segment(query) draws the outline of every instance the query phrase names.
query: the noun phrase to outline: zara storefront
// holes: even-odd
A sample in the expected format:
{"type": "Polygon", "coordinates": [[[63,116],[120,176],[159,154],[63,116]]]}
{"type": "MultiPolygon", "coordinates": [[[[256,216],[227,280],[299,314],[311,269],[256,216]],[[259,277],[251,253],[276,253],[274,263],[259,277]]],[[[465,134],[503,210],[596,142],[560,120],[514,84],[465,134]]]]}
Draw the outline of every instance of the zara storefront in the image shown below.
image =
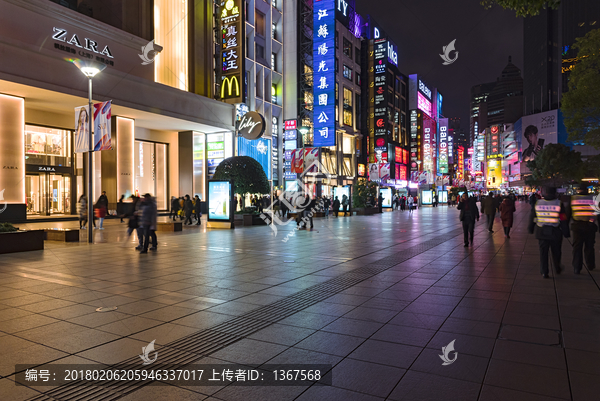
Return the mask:
{"type": "Polygon", "coordinates": [[[167,210],[171,196],[200,193],[209,177],[215,155],[229,155],[226,143],[232,142],[235,113],[234,106],[189,92],[187,84],[163,82],[164,78],[160,73],[163,69],[175,69],[179,78],[187,82],[188,67],[174,59],[181,53],[165,47],[157,62],[144,65],[139,55],[148,41],[47,0],[0,0],[0,135],[0,199],[1,221],[22,221],[33,215],[75,214],[78,197],[84,193],[86,172],[85,154],[74,153],[75,108],[87,104],[88,79],[71,63],[75,59],[93,59],[106,64],[107,68],[93,79],[93,103],[112,100],[112,149],[94,153],[93,199],[97,199],[102,191],[107,191],[110,209],[116,209],[117,200],[123,195],[150,193],[157,198],[159,210],[167,210]],[[200,140],[205,150],[199,153],[200,140]]]}

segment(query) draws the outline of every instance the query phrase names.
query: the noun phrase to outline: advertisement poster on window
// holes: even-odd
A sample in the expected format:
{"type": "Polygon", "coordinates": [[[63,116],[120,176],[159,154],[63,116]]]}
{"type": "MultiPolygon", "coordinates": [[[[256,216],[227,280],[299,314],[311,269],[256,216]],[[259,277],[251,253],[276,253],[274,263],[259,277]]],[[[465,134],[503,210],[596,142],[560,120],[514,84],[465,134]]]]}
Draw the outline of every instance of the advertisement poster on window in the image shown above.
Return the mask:
{"type": "Polygon", "coordinates": [[[391,208],[392,206],[392,193],[391,188],[380,188],[379,191],[380,195],[383,197],[382,206],[382,207],[387,208],[391,208]]]}
{"type": "Polygon", "coordinates": [[[210,180],[208,184],[208,221],[224,222],[228,221],[232,221],[233,216],[231,207],[233,192],[233,184],[229,181],[214,181],[210,180]]]}

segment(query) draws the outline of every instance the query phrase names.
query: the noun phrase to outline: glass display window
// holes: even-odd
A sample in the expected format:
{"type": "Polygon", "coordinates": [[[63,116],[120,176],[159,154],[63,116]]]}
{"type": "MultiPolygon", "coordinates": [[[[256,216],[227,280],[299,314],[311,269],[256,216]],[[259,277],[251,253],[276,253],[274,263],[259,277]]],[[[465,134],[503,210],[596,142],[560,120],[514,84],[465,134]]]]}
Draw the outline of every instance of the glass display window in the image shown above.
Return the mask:
{"type": "Polygon", "coordinates": [[[70,167],[72,154],[71,145],[71,137],[72,133],[70,130],[66,130],[36,126],[32,125],[25,125],[25,146],[26,164],[56,166],[70,167]]]}

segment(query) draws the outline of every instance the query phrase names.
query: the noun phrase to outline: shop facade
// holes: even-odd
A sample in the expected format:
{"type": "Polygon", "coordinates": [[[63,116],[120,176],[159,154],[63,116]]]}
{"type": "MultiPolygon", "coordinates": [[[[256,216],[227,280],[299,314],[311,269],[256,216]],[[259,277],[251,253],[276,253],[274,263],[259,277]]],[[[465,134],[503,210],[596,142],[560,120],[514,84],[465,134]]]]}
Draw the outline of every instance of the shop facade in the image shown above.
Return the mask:
{"type": "Polygon", "coordinates": [[[163,77],[156,73],[170,63],[175,56],[166,51],[157,63],[143,64],[139,54],[149,41],[49,1],[37,0],[26,2],[14,0],[0,0],[0,143],[0,188],[6,208],[0,215],[0,221],[23,221],[32,216],[64,215],[77,214],[77,200],[85,192],[87,175],[87,154],[74,152],[75,108],[87,105],[88,79],[72,64],[75,59],[90,59],[106,64],[107,68],[93,79],[93,103],[112,100],[111,135],[112,149],[93,153],[93,202],[105,190],[109,200],[109,209],[115,210],[118,199],[123,196],[150,194],[156,197],[159,210],[168,210],[171,196],[199,194],[204,198],[204,189],[212,171],[227,154],[232,155],[235,110],[234,106],[189,92],[190,84],[184,87],[159,82],[163,77]],[[205,149],[196,150],[201,140],[205,149]]]}

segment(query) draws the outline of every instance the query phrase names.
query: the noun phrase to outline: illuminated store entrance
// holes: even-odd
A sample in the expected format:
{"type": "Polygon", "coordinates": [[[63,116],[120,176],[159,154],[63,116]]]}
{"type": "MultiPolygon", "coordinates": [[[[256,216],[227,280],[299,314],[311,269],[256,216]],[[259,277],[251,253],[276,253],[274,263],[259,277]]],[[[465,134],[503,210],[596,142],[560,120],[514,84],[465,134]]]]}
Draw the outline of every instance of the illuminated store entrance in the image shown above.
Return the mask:
{"type": "Polygon", "coordinates": [[[72,156],[71,131],[53,128],[30,125],[25,125],[25,164],[26,168],[25,187],[25,193],[27,213],[33,215],[69,214],[74,213],[72,194],[72,156]]]}
{"type": "Polygon", "coordinates": [[[40,215],[63,214],[71,214],[71,177],[68,175],[64,175],[52,173],[40,173],[38,174],[27,174],[25,179],[26,201],[28,214],[40,215]]]}

